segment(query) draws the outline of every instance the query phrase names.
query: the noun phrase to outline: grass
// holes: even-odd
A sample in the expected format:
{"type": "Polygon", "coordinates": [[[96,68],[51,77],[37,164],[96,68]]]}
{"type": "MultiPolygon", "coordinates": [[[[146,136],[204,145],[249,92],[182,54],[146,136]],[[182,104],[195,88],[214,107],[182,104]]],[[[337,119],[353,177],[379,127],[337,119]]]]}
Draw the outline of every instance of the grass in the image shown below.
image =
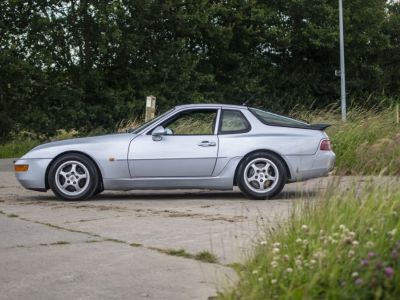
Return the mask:
{"type": "Polygon", "coordinates": [[[197,253],[195,254],[190,253],[183,249],[173,249],[169,248],[165,249],[163,248],[149,247],[149,249],[158,251],[158,252],[173,256],[184,257],[184,258],[193,259],[203,262],[210,263],[218,263],[218,259],[214,254],[210,252],[205,250],[197,253]]]}
{"type": "Polygon", "coordinates": [[[219,295],[218,299],[400,299],[400,188],[380,186],[369,186],[364,189],[352,189],[343,193],[332,190],[320,199],[313,202],[308,201],[294,209],[287,223],[267,232],[265,240],[260,241],[255,250],[254,257],[239,269],[239,283],[231,290],[219,295]]]}
{"type": "Polygon", "coordinates": [[[36,146],[40,144],[40,141],[35,139],[28,139],[30,138],[24,139],[19,138],[3,144],[0,144],[0,158],[9,158],[20,157],[36,146]]]}
{"type": "Polygon", "coordinates": [[[68,131],[62,130],[58,130],[56,135],[48,139],[42,136],[35,134],[27,132],[22,132],[18,134],[14,134],[13,138],[10,141],[0,144],[0,158],[14,158],[22,156],[35,147],[45,142],[60,140],[76,137],[78,136],[78,132],[74,130],[68,131]]]}
{"type": "Polygon", "coordinates": [[[208,251],[203,251],[196,253],[193,258],[196,260],[209,263],[218,263],[218,259],[215,254],[212,253],[208,251]]]}
{"type": "Polygon", "coordinates": [[[331,110],[308,113],[303,111],[294,113],[294,117],[301,118],[313,123],[325,122],[333,125],[327,129],[327,133],[333,143],[333,147],[337,157],[336,166],[335,170],[337,175],[400,175],[400,125],[396,123],[396,118],[395,109],[391,107],[384,109],[364,109],[355,107],[348,111],[348,121],[344,124],[340,119],[340,115],[331,110]]]}
{"type": "Polygon", "coordinates": [[[64,241],[58,241],[50,244],[51,245],[65,245],[70,244],[70,242],[64,241]]]}

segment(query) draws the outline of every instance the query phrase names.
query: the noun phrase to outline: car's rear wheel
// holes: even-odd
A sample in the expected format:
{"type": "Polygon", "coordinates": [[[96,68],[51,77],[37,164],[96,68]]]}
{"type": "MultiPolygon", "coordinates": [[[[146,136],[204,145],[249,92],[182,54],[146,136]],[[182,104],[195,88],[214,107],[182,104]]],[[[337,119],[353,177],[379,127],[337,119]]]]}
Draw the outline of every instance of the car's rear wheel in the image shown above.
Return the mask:
{"type": "Polygon", "coordinates": [[[81,154],[77,154],[66,154],[57,158],[52,164],[49,171],[49,185],[55,195],[64,200],[84,200],[90,198],[99,188],[99,175],[95,164],[87,157],[81,154]]]}
{"type": "Polygon", "coordinates": [[[241,163],[238,170],[236,180],[239,187],[243,194],[250,198],[258,200],[262,200],[271,198],[281,192],[286,182],[287,174],[285,166],[280,157],[274,154],[266,152],[256,152],[247,156],[241,163]]]}

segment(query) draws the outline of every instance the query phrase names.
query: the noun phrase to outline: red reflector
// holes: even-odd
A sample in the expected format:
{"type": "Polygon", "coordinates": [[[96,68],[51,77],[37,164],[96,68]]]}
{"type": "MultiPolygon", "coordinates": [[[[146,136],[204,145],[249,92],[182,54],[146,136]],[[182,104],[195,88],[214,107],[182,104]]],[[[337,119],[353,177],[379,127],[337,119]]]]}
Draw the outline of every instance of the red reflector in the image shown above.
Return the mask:
{"type": "Polygon", "coordinates": [[[330,140],[322,140],[320,146],[320,150],[325,151],[331,151],[332,149],[330,140]]]}

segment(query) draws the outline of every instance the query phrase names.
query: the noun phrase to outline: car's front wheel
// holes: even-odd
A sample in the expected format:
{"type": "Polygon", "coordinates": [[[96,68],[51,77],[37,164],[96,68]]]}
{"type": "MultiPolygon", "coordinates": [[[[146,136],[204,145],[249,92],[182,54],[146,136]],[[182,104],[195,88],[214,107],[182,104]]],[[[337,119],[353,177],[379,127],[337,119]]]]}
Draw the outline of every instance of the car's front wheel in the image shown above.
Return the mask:
{"type": "Polygon", "coordinates": [[[278,194],[283,188],[286,182],[287,176],[286,169],[280,157],[274,154],[266,152],[256,152],[247,156],[241,163],[238,170],[236,181],[241,191],[250,198],[258,200],[268,199],[278,194]]]}
{"type": "Polygon", "coordinates": [[[80,154],[75,153],[71,154],[66,154],[57,158],[52,164],[49,170],[48,178],[50,187],[56,196],[65,200],[84,200],[91,197],[99,188],[99,175],[95,164],[87,157],[80,154]]]}

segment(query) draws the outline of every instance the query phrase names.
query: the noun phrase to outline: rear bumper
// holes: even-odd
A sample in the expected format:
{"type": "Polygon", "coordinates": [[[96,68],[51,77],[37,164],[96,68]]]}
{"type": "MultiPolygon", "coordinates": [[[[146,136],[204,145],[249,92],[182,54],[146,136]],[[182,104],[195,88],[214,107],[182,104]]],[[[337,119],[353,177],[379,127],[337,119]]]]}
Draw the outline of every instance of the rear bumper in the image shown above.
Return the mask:
{"type": "Polygon", "coordinates": [[[333,151],[317,151],[317,153],[313,155],[307,156],[290,156],[286,157],[290,165],[291,173],[291,177],[290,182],[301,181],[313,178],[328,176],[329,172],[333,170],[336,160],[336,156],[333,151]]]}
{"type": "Polygon", "coordinates": [[[15,174],[17,179],[23,187],[34,190],[39,191],[47,191],[46,180],[46,171],[52,159],[19,159],[13,164],[29,164],[29,169],[25,172],[16,172],[15,174]]]}

